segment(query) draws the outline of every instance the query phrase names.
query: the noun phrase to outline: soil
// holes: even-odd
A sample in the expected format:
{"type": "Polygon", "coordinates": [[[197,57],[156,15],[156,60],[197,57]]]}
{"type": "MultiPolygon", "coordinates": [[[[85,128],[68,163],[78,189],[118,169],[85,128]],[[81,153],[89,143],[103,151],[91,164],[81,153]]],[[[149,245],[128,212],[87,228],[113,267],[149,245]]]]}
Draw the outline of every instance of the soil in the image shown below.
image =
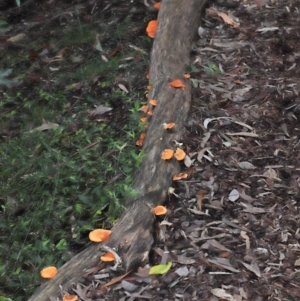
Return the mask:
{"type": "MultiPolygon", "coordinates": [[[[142,267],[136,272],[126,275],[112,271],[109,267],[101,265],[88,272],[70,293],[76,293],[84,300],[237,300],[261,301],[266,300],[299,300],[300,296],[300,223],[299,200],[300,166],[299,158],[300,78],[299,26],[300,16],[298,1],[272,0],[234,1],[228,6],[210,2],[205,13],[202,26],[191,53],[191,75],[193,102],[192,109],[186,123],[186,133],[182,141],[190,161],[182,165],[182,172],[188,173],[188,179],[174,182],[175,193],[169,195],[166,205],[169,213],[159,221],[157,228],[158,239],[150,257],[150,266],[172,262],[172,267],[166,274],[158,276],[148,276],[149,267],[142,267]],[[226,14],[223,20],[217,12],[226,14]]],[[[137,1],[121,1],[78,2],[88,19],[90,10],[97,6],[98,11],[115,17],[117,22],[123,22],[130,13],[133,21],[121,45],[128,50],[129,45],[136,35],[143,35],[147,23],[154,13],[137,1]]],[[[64,1],[49,1],[42,4],[29,4],[38,8],[43,7],[43,12],[37,13],[25,7],[21,16],[16,13],[18,8],[9,8],[11,18],[31,20],[43,17],[44,26],[40,27],[38,35],[49,35],[49,22],[53,22],[50,29],[58,31],[64,18],[69,18],[68,10],[74,10],[74,5],[64,1]]],[[[139,72],[125,80],[132,90],[141,91],[147,84],[144,75],[147,71],[145,62],[136,57],[133,72],[139,72]]],[[[17,52],[18,48],[7,44],[2,35],[1,48],[17,52]]]]}

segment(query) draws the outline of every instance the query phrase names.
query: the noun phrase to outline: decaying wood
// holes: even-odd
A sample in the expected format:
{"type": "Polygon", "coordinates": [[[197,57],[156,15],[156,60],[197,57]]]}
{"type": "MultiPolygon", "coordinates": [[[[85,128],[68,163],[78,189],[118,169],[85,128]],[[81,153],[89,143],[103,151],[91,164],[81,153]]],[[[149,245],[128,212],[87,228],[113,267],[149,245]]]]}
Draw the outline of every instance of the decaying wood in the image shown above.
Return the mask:
{"type": "Polygon", "coordinates": [[[142,196],[130,205],[113,229],[109,246],[116,247],[124,262],[124,266],[127,271],[133,269],[142,264],[148,258],[148,254],[154,241],[152,232],[155,218],[150,209],[164,202],[172,182],[172,176],[180,172],[180,164],[174,159],[165,162],[161,158],[161,153],[166,148],[174,148],[172,141],[179,141],[183,133],[183,126],[189,111],[191,100],[191,86],[188,80],[184,80],[184,75],[189,69],[191,47],[200,19],[201,11],[204,5],[204,1],[194,0],[164,0],[158,15],[159,26],[155,37],[151,55],[150,74],[150,83],[152,87],[148,98],[158,100],[158,105],[154,110],[154,114],[151,119],[144,144],[145,157],[135,180],[134,188],[140,192],[142,196]],[[186,86],[185,90],[171,87],[169,83],[176,79],[181,79],[186,86]],[[175,122],[176,126],[174,131],[166,131],[163,127],[163,123],[175,122]]]}
{"type": "MultiPolygon", "coordinates": [[[[126,210],[112,230],[112,234],[107,245],[116,249],[123,260],[123,268],[127,271],[134,269],[142,265],[147,261],[149,252],[154,242],[154,227],[155,217],[152,208],[165,202],[172,180],[172,176],[180,172],[180,164],[174,159],[167,161],[161,160],[161,153],[166,148],[174,148],[174,140],[179,142],[183,133],[183,126],[189,111],[191,100],[191,86],[188,80],[184,79],[183,74],[189,71],[189,61],[191,46],[200,21],[201,12],[207,0],[164,0],[158,15],[159,26],[154,41],[151,55],[150,76],[150,82],[152,88],[149,94],[149,99],[156,99],[158,103],[150,122],[143,148],[145,153],[145,157],[135,178],[134,189],[140,192],[140,196],[134,200],[127,200],[126,210]],[[171,87],[169,83],[175,79],[181,79],[186,86],[185,90],[171,87]],[[176,122],[175,130],[167,131],[163,128],[163,123],[176,122]]],[[[33,301],[48,301],[50,296],[59,296],[59,285],[67,289],[73,283],[77,283],[79,279],[87,269],[99,265],[100,247],[96,245],[88,248],[73,258],[60,269],[56,277],[41,286],[29,300],[33,301]]]]}

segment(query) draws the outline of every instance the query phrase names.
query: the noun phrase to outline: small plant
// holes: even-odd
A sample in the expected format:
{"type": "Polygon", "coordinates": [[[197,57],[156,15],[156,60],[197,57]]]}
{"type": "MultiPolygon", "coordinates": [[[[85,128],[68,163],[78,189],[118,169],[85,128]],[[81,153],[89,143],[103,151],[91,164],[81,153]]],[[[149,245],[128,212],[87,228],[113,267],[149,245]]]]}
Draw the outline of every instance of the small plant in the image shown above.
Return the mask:
{"type": "Polygon", "coordinates": [[[4,33],[5,32],[10,30],[11,28],[8,24],[4,19],[0,19],[0,32],[4,33]]]}
{"type": "Polygon", "coordinates": [[[35,132],[24,134],[1,145],[2,158],[1,163],[0,188],[2,192],[1,201],[1,212],[2,218],[0,223],[1,241],[1,262],[5,263],[0,269],[0,279],[6,279],[6,285],[13,290],[19,288],[21,282],[22,286],[31,292],[39,276],[36,272],[44,266],[54,264],[58,267],[68,260],[74,252],[70,246],[83,241],[88,242],[88,232],[98,226],[111,227],[109,220],[119,214],[124,208],[123,201],[126,197],[135,195],[131,188],[134,172],[138,167],[142,157],[135,148],[135,137],[131,124],[122,128],[123,136],[108,124],[89,123],[89,129],[80,128],[71,136],[67,131],[67,124],[45,132],[35,132]],[[12,272],[7,277],[7,271],[12,272]]]}
{"type": "MultiPolygon", "coordinates": [[[[3,292],[7,298],[0,299],[19,301],[26,300],[41,283],[40,270],[45,267],[54,265],[58,268],[89,244],[88,233],[95,228],[111,228],[124,208],[124,200],[137,198],[139,192],[132,189],[134,174],[139,167],[143,154],[135,144],[143,129],[143,125],[140,121],[140,99],[145,99],[131,86],[145,86],[147,80],[140,76],[148,64],[148,54],[143,49],[150,46],[129,29],[133,22],[127,17],[123,24],[114,21],[115,15],[104,14],[100,25],[98,16],[93,17],[97,22],[87,22],[82,17],[84,12],[78,6],[78,13],[68,14],[61,19],[54,19],[50,26],[44,26],[47,33],[29,29],[26,33],[26,42],[12,48],[1,56],[3,69],[0,70],[0,84],[5,93],[0,102],[0,285],[0,296],[3,292]],[[112,112],[94,117],[90,112],[100,105],[110,107],[112,112]],[[128,93],[118,87],[115,79],[128,77],[128,93]],[[94,50],[95,36],[99,31],[103,51],[94,50]],[[129,37],[138,48],[128,48],[129,37]],[[127,59],[132,56],[139,59],[138,63],[127,59]],[[63,26],[58,22],[69,22],[67,26],[63,26]],[[140,82],[135,85],[134,75],[140,82]],[[14,84],[18,84],[18,89],[14,89],[14,84]]],[[[5,20],[0,20],[0,33],[13,29],[5,20]]]]}
{"type": "Polygon", "coordinates": [[[222,68],[212,63],[208,63],[208,67],[205,68],[205,72],[210,76],[213,77],[215,73],[216,74],[222,74],[225,72],[221,69],[222,68]]]}

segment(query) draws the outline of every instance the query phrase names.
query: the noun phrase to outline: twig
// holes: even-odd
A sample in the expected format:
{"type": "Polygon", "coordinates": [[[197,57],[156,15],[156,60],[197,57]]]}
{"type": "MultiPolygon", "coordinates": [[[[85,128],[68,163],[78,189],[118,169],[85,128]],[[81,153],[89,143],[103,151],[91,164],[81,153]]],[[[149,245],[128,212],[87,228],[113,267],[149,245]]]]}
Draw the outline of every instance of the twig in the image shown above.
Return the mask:
{"type": "Polygon", "coordinates": [[[111,270],[116,271],[119,265],[120,267],[122,263],[122,261],[121,257],[117,254],[114,248],[111,248],[105,245],[101,245],[101,248],[100,248],[102,251],[109,252],[113,254],[115,258],[115,264],[112,268],[111,266],[111,270]]]}

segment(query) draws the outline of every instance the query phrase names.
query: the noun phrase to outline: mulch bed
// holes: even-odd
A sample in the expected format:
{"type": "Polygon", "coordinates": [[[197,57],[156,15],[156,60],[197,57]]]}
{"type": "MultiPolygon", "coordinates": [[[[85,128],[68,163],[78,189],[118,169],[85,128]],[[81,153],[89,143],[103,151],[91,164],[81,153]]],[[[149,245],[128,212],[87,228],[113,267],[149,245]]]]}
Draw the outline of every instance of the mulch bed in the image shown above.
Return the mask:
{"type": "Polygon", "coordinates": [[[300,86],[299,65],[300,61],[299,44],[299,26],[300,16],[296,1],[245,1],[234,8],[212,5],[208,9],[191,56],[191,79],[193,86],[193,106],[186,127],[186,133],[183,143],[192,162],[182,167],[182,171],[187,171],[190,177],[175,184],[175,193],[171,194],[167,203],[168,214],[157,228],[159,239],[151,257],[151,265],[172,261],[172,268],[165,276],[145,276],[147,267],[136,273],[126,276],[122,281],[110,286],[106,286],[109,279],[118,276],[105,268],[84,280],[96,289],[86,296],[94,299],[105,297],[111,300],[142,300],[146,299],[161,300],[298,300],[300,296],[299,281],[300,234],[299,219],[299,148],[300,86]],[[234,24],[226,24],[215,12],[224,12],[234,24]]]}
{"type": "Polygon", "coordinates": [[[157,222],[157,241],[150,257],[150,266],[172,262],[172,267],[167,274],[159,276],[148,276],[148,266],[125,276],[111,270],[106,266],[100,266],[87,272],[71,293],[76,293],[84,300],[210,300],[260,301],[267,300],[300,300],[300,231],[299,194],[300,172],[299,152],[300,84],[300,68],[299,35],[300,13],[296,1],[250,0],[233,2],[228,6],[212,4],[208,7],[198,37],[191,54],[191,74],[193,102],[183,141],[185,149],[191,161],[182,166],[182,171],[190,174],[188,179],[174,183],[174,192],[170,194],[166,206],[168,210],[166,217],[157,222]]]}

